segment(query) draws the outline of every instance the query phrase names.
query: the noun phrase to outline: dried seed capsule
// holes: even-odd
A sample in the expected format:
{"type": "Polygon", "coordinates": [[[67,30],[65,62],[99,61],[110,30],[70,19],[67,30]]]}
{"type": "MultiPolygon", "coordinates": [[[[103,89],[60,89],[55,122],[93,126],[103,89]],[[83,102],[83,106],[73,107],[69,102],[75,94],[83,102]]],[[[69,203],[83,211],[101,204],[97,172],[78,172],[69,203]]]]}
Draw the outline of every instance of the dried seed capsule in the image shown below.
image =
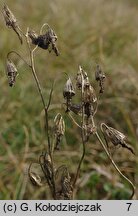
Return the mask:
{"type": "Polygon", "coordinates": [[[64,87],[63,94],[64,98],[71,99],[72,99],[72,98],[75,94],[75,92],[73,86],[73,85],[70,78],[69,77],[64,87]]]}
{"type": "Polygon", "coordinates": [[[59,144],[60,146],[61,139],[65,132],[65,124],[63,118],[60,113],[58,113],[55,118],[54,121],[55,125],[54,126],[54,130],[56,141],[55,149],[59,149],[59,144]]]}
{"type": "Polygon", "coordinates": [[[66,200],[70,200],[72,197],[73,188],[71,182],[71,178],[67,168],[65,165],[61,165],[63,166],[60,166],[57,170],[55,174],[56,183],[57,187],[57,197],[60,199],[66,200]]]}
{"type": "Polygon", "coordinates": [[[70,78],[69,77],[64,87],[63,94],[63,95],[66,100],[66,104],[67,108],[66,112],[69,112],[70,111],[70,107],[72,98],[75,94],[75,92],[73,86],[73,85],[70,78]]]}
{"type": "Polygon", "coordinates": [[[65,200],[70,200],[72,198],[72,194],[73,190],[71,182],[71,178],[67,169],[65,169],[63,173],[61,178],[62,192],[63,195],[65,200]]]}
{"type": "Polygon", "coordinates": [[[7,60],[6,68],[7,70],[7,75],[9,82],[9,86],[11,87],[15,84],[15,80],[17,75],[17,69],[13,62],[11,60],[7,60]]]}
{"type": "Polygon", "coordinates": [[[21,34],[20,33],[18,30],[19,26],[18,27],[17,21],[15,17],[6,4],[5,3],[2,11],[6,24],[8,27],[13,29],[16,33],[22,45],[22,43],[23,43],[21,34]]]}
{"type": "Polygon", "coordinates": [[[90,103],[88,104],[95,103],[97,101],[97,97],[96,96],[95,91],[91,84],[88,85],[88,82],[85,86],[84,84],[83,98],[83,102],[86,103],[90,103]]]}
{"type": "Polygon", "coordinates": [[[14,25],[16,28],[17,22],[17,21],[15,17],[6,4],[5,3],[2,11],[6,24],[9,28],[12,28],[14,25]]]}
{"type": "Polygon", "coordinates": [[[125,140],[126,140],[126,136],[122,133],[115,129],[106,125],[107,124],[102,123],[101,126],[102,130],[113,144],[113,145],[118,146],[116,145],[120,145],[125,148],[126,148],[134,154],[135,154],[133,148],[127,144],[125,140]]]}

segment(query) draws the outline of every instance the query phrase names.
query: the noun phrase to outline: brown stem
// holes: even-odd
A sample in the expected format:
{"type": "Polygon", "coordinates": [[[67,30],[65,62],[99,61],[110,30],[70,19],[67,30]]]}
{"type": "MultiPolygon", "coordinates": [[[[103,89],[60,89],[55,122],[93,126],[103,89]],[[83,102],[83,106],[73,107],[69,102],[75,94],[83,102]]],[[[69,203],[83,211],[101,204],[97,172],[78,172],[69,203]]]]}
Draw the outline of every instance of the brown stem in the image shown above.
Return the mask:
{"type": "Polygon", "coordinates": [[[48,115],[48,109],[50,105],[53,89],[53,86],[50,94],[50,96],[49,101],[47,107],[46,105],[42,91],[40,83],[36,73],[34,61],[34,52],[37,48],[37,45],[32,51],[30,44],[30,42],[28,36],[28,31],[27,29],[26,40],[27,42],[30,55],[31,65],[30,67],[32,71],[33,76],[35,80],[39,94],[41,98],[42,103],[44,108],[45,116],[45,129],[47,137],[48,145],[48,152],[51,160],[52,168],[52,172],[53,186],[53,190],[54,192],[52,192],[53,198],[55,199],[55,186],[54,171],[54,167],[53,160],[51,152],[51,146],[49,130],[48,115]]]}
{"type": "Polygon", "coordinates": [[[108,157],[115,168],[120,175],[131,185],[132,189],[132,193],[130,197],[130,199],[132,199],[134,195],[135,191],[135,187],[131,181],[122,173],[112,158],[106,147],[103,142],[98,133],[97,131],[95,134],[100,143],[104,149],[108,157]]]}
{"type": "Polygon", "coordinates": [[[15,51],[11,50],[13,51],[8,52],[7,57],[8,60],[10,60],[10,56],[11,54],[15,54],[21,59],[25,62],[24,63],[30,67],[32,66],[20,55],[20,54],[15,51]]]}

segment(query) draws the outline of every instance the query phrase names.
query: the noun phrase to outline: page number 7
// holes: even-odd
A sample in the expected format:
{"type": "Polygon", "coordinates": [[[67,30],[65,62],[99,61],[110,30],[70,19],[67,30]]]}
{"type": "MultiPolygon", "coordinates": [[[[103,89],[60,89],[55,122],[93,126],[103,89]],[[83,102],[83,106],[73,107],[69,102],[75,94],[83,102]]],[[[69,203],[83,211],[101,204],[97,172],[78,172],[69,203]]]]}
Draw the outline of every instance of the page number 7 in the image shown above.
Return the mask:
{"type": "Polygon", "coordinates": [[[126,203],[128,206],[127,211],[129,211],[132,204],[133,203],[126,203]]]}

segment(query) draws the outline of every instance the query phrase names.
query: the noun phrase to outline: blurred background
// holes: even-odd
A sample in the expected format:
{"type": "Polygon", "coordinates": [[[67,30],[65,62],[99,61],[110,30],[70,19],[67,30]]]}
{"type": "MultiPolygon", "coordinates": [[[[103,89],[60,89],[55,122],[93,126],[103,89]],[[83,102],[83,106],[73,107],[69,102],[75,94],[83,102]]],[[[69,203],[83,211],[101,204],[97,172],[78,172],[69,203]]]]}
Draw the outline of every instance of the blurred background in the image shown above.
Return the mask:
{"type": "MultiPolygon", "coordinates": [[[[105,91],[100,100],[98,109],[95,119],[98,128],[102,121],[127,135],[129,141],[135,150],[136,156],[134,156],[126,149],[121,148],[112,150],[114,160],[120,168],[123,173],[136,185],[136,192],[134,199],[138,199],[138,192],[137,188],[138,182],[138,141],[138,61],[138,1],[136,0],[70,0],[34,0],[30,1],[26,0],[7,0],[6,2],[16,17],[21,28],[26,32],[27,26],[39,33],[42,23],[48,23],[55,31],[58,37],[57,45],[60,51],[60,56],[56,57],[54,53],[49,54],[46,50],[37,49],[35,61],[36,68],[43,90],[46,102],[48,101],[48,97],[53,80],[56,79],[49,115],[50,117],[49,121],[51,126],[56,113],[60,112],[63,116],[66,124],[66,129],[65,136],[62,141],[60,151],[55,152],[55,161],[56,165],[66,164],[73,179],[81,155],[82,149],[81,138],[79,129],[75,126],[67,116],[63,107],[64,100],[62,92],[66,81],[66,72],[74,81],[80,64],[86,70],[91,81],[97,93],[98,87],[94,80],[94,74],[96,62],[100,63],[106,75],[105,91]]],[[[1,13],[0,16],[0,121],[0,199],[49,199],[50,197],[47,186],[39,188],[33,186],[28,178],[27,171],[29,164],[33,161],[38,161],[39,156],[47,144],[44,129],[44,115],[41,102],[31,73],[27,66],[17,56],[13,55],[13,60],[17,65],[19,72],[16,84],[13,88],[9,88],[5,70],[6,55],[9,51],[14,50],[18,52],[28,60],[29,58],[25,43],[21,46],[16,34],[10,29],[6,27],[1,13]]],[[[129,184],[120,177],[110,162],[98,141],[92,136],[86,147],[86,154],[78,181],[75,199],[128,199],[131,192],[131,188],[129,184]]],[[[2,9],[3,4],[1,1],[0,5],[2,9]]]]}

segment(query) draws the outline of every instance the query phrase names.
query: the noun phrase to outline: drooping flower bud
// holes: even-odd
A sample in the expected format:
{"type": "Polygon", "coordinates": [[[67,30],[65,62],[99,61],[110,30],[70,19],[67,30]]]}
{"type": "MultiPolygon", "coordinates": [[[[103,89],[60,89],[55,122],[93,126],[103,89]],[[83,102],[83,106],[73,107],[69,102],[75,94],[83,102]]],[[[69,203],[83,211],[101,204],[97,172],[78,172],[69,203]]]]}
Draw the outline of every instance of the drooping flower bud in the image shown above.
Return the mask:
{"type": "Polygon", "coordinates": [[[17,69],[13,62],[12,61],[8,59],[7,62],[6,66],[8,81],[9,79],[9,86],[12,87],[15,83],[16,78],[17,74],[17,69]]]}

